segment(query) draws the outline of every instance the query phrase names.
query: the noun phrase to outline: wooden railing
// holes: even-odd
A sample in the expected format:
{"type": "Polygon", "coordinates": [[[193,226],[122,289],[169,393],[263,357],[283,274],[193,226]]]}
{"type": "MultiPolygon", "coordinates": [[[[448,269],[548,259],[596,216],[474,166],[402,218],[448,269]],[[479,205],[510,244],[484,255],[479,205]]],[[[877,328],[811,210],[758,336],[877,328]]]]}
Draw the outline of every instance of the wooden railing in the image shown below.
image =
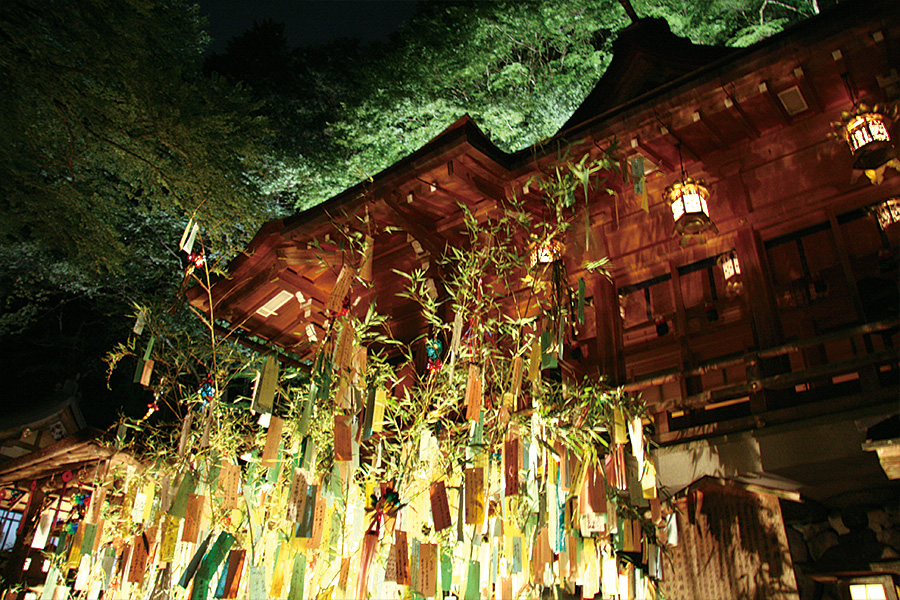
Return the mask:
{"type": "MultiPolygon", "coordinates": [[[[894,342],[900,332],[900,319],[890,319],[846,328],[774,347],[723,356],[684,370],[671,369],[653,373],[626,383],[624,387],[629,393],[648,392],[652,389],[717,371],[743,366],[747,377],[739,382],[714,386],[694,394],[669,395],[648,400],[649,409],[656,421],[658,442],[664,443],[758,427],[777,422],[893,401],[897,403],[900,393],[898,382],[899,351],[894,342]],[[807,365],[802,353],[817,349],[826,357],[829,353],[843,355],[837,360],[829,359],[822,364],[807,365]]],[[[680,390],[690,389],[682,384],[680,390]]]]}

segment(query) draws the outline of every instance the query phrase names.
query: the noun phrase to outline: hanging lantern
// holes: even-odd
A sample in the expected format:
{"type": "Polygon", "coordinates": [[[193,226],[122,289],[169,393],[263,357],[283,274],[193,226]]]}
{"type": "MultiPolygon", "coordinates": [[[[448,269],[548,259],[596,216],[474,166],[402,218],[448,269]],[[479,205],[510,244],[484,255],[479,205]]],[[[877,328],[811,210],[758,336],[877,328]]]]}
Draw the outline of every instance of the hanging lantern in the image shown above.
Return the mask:
{"type": "Polygon", "coordinates": [[[893,197],[875,206],[873,210],[879,224],[880,228],[884,231],[893,224],[900,222],[900,197],[893,197]]]}
{"type": "Polygon", "coordinates": [[[556,261],[560,259],[565,249],[564,244],[558,240],[552,238],[542,243],[532,244],[532,249],[530,259],[530,267],[534,267],[538,264],[548,264],[556,261]]]}
{"type": "Polygon", "coordinates": [[[722,269],[726,282],[730,281],[741,274],[740,265],[735,252],[732,251],[722,255],[718,260],[718,263],[722,269]]]}
{"type": "Polygon", "coordinates": [[[891,111],[877,105],[871,108],[864,104],[859,104],[853,112],[842,112],[841,121],[832,124],[838,129],[849,146],[854,159],[853,167],[861,170],[876,169],[890,160],[893,148],[889,131],[889,122],[887,116],[891,111]]]}
{"type": "Polygon", "coordinates": [[[665,189],[665,196],[671,207],[675,224],[675,230],[682,235],[691,235],[701,233],[713,227],[709,214],[707,202],[710,194],[704,181],[687,178],[665,189]]]}
{"type": "Polygon", "coordinates": [[[740,292],[742,288],[740,265],[735,251],[732,250],[720,256],[717,263],[721,267],[726,286],[726,292],[730,294],[735,294],[740,292]]]}

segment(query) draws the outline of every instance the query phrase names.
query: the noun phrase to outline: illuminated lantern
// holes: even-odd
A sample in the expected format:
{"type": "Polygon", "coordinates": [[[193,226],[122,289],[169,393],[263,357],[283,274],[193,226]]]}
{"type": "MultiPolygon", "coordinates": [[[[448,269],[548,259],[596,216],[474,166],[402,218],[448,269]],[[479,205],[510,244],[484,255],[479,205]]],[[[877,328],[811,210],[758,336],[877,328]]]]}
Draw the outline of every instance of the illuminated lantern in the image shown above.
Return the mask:
{"type": "Polygon", "coordinates": [[[722,270],[726,286],[726,291],[730,294],[735,294],[740,293],[742,286],[740,265],[735,251],[729,251],[718,258],[718,263],[722,270]]]}
{"type": "Polygon", "coordinates": [[[893,197],[875,206],[873,211],[882,230],[886,231],[888,227],[896,223],[900,222],[900,197],[893,197]]]}
{"type": "Polygon", "coordinates": [[[542,243],[533,244],[530,259],[530,265],[532,268],[539,264],[548,264],[556,261],[560,259],[565,249],[564,244],[558,240],[552,238],[542,243]]]}
{"type": "Polygon", "coordinates": [[[705,183],[701,180],[694,180],[687,178],[665,189],[665,196],[671,207],[675,224],[675,229],[679,234],[686,235],[699,234],[713,227],[708,208],[709,190],[705,183]]]}
{"type": "Polygon", "coordinates": [[[852,112],[842,112],[842,120],[834,125],[839,128],[853,155],[853,167],[861,170],[876,169],[890,160],[893,148],[889,128],[889,123],[885,115],[886,111],[876,105],[872,110],[866,104],[861,104],[852,112]]]}

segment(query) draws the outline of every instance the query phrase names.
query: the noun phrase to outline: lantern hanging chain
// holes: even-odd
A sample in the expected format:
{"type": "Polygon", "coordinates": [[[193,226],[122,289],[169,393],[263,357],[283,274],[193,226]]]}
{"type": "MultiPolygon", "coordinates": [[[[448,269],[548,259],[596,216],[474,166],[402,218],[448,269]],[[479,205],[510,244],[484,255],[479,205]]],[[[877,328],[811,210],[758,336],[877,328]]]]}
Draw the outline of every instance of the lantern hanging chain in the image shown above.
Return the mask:
{"type": "Polygon", "coordinates": [[[681,144],[677,142],[676,146],[678,150],[680,167],[681,173],[681,178],[683,184],[686,180],[685,171],[683,161],[682,151],[681,144]]]}
{"type": "Polygon", "coordinates": [[[858,99],[854,84],[852,79],[848,71],[844,70],[840,76],[850,97],[851,102],[854,110],[858,107],[858,99]]]}

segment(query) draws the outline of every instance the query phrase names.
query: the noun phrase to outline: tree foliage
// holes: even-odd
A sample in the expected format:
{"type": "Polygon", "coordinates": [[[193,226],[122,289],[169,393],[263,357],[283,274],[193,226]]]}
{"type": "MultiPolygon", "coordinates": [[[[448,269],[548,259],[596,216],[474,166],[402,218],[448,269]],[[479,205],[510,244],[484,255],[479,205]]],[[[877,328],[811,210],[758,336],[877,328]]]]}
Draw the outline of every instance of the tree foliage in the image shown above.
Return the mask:
{"type": "Polygon", "coordinates": [[[69,2],[12,0],[0,6],[0,110],[6,123],[0,150],[0,203],[4,216],[1,233],[5,242],[34,242],[77,265],[101,272],[121,270],[130,247],[128,227],[161,212],[178,221],[196,212],[212,232],[231,237],[240,222],[252,230],[260,220],[257,199],[245,173],[256,169],[256,142],[263,133],[251,105],[222,82],[200,78],[199,58],[205,39],[195,8],[183,2],[146,0],[69,2]]]}

